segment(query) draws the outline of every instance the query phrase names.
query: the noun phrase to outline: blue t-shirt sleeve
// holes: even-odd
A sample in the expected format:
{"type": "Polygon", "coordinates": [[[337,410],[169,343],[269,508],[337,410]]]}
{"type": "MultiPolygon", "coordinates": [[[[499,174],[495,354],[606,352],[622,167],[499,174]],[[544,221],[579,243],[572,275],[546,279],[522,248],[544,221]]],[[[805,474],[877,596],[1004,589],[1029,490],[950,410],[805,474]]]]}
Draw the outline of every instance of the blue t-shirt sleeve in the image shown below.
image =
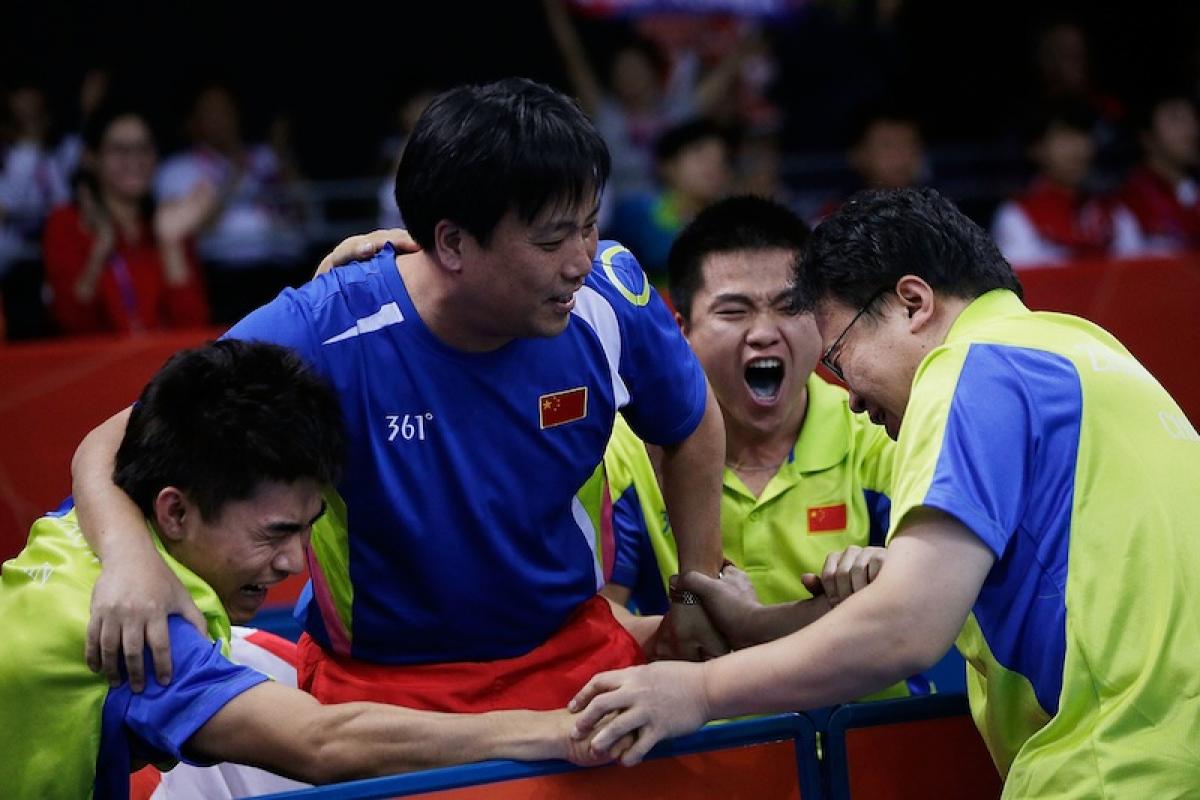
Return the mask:
{"type": "MultiPolygon", "coordinates": [[[[184,744],[225,705],[240,694],[269,679],[266,675],[228,660],[221,654],[219,644],[210,642],[180,616],[171,616],[168,621],[173,667],[173,679],[165,688],[152,679],[147,681],[144,692],[133,694],[127,681],[110,691],[106,707],[113,702],[121,711],[126,735],[135,740],[133,750],[142,757],[157,755],[183,761],[184,744]]],[[[148,650],[146,660],[147,675],[154,674],[148,650]]]]}
{"type": "Polygon", "coordinates": [[[600,242],[602,256],[597,267],[604,274],[597,282],[615,310],[621,331],[622,347],[619,372],[630,393],[630,401],[622,412],[632,428],[643,441],[668,447],[685,439],[699,423],[705,410],[706,382],[703,371],[658,292],[652,287],[634,256],[622,247],[608,258],[602,257],[616,243],[600,242]]]}
{"type": "Polygon", "coordinates": [[[1039,416],[1035,393],[1030,391],[1025,377],[1004,348],[974,345],[965,358],[947,414],[934,474],[922,503],[956,517],[1001,558],[1022,518],[1033,483],[1038,444],[1039,416]]]}
{"type": "Polygon", "coordinates": [[[621,586],[632,588],[636,586],[641,566],[642,541],[649,536],[644,520],[638,495],[635,486],[631,484],[613,504],[612,517],[614,547],[614,555],[611,582],[621,586]]]}
{"type": "Polygon", "coordinates": [[[316,339],[310,310],[301,290],[287,289],[270,302],[252,312],[234,325],[222,338],[226,338],[273,343],[293,349],[309,364],[316,364],[320,346],[316,339]]]}

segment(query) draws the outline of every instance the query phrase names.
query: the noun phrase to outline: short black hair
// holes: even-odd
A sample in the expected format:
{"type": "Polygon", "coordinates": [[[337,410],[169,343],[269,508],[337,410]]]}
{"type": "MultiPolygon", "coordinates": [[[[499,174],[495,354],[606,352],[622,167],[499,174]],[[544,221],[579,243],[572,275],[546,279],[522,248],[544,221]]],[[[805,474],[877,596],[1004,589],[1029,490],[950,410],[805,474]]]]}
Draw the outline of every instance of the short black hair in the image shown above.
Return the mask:
{"type": "Polygon", "coordinates": [[[728,146],[729,138],[725,131],[710,120],[699,118],[682,123],[667,130],[656,140],[654,147],[655,163],[661,164],[674,158],[686,149],[700,142],[715,138],[728,146]]]}
{"type": "Polygon", "coordinates": [[[165,486],[175,486],[187,495],[207,522],[217,519],[226,503],[249,498],[264,481],[292,482],[308,478],[327,485],[339,480],[344,457],[345,435],[338,400],[327,384],[292,351],[272,344],[224,339],[173,355],[146,386],[133,410],[117,453],[113,481],[129,495],[147,517],[153,517],[155,498],[165,486]]]}
{"type": "Polygon", "coordinates": [[[936,291],[970,300],[994,289],[1008,289],[1022,296],[1022,288],[1012,269],[988,234],[936,190],[907,188],[896,190],[869,190],[858,193],[814,229],[800,261],[795,281],[797,308],[809,311],[825,299],[834,299],[852,307],[864,307],[883,290],[896,284],[901,277],[910,274],[921,277],[936,291]]]}
{"type": "Polygon", "coordinates": [[[673,306],[685,320],[690,320],[694,295],[703,287],[703,263],[710,254],[749,250],[781,249],[794,251],[799,256],[810,235],[809,227],[800,217],[778,202],[754,195],[743,195],[723,199],[705,208],[677,237],[670,250],[667,263],[669,292],[673,306]]]}
{"type": "Polygon", "coordinates": [[[442,220],[452,220],[486,246],[497,223],[511,208],[525,223],[532,223],[539,213],[552,204],[575,205],[599,197],[610,173],[610,156],[602,137],[574,100],[547,86],[525,79],[511,78],[484,85],[461,86],[438,95],[422,114],[406,144],[396,176],[395,198],[410,235],[425,249],[433,249],[435,226],[442,220]]]}

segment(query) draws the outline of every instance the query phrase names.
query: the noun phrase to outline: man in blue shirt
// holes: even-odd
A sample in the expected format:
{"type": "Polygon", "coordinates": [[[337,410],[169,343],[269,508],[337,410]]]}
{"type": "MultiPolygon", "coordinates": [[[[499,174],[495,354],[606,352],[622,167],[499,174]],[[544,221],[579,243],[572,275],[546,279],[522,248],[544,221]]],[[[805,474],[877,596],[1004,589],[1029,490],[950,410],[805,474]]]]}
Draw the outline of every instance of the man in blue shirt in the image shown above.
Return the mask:
{"type": "MultiPolygon", "coordinates": [[[[309,588],[298,611],[307,633],[301,644],[300,683],[326,701],[371,698],[439,710],[561,707],[592,673],[641,660],[640,646],[614,620],[598,589],[592,525],[575,496],[600,460],[618,409],[642,438],[665,447],[664,494],[679,543],[681,569],[716,575],[722,561],[718,527],[722,424],[701,369],[632,255],[616,242],[597,243],[596,213],[610,163],[603,141],[573,102],[547,87],[516,79],[448,91],[429,105],[409,140],[397,174],[397,201],[420,251],[397,256],[391,248],[286,293],[233,327],[230,336],[287,344],[335,385],[347,420],[350,444],[346,476],[327,499],[332,513],[314,530],[309,588]],[[428,686],[433,675],[448,685],[428,686]]],[[[107,575],[167,608],[181,608],[146,547],[132,549],[132,513],[107,478],[113,441],[123,424],[119,415],[92,435],[76,458],[76,489],[84,529],[108,566],[97,590],[97,660],[113,664],[122,638],[126,654],[140,646],[145,617],[128,624],[112,614],[107,575]]],[[[700,659],[726,650],[701,609],[680,605],[667,615],[657,653],[700,659]]]]}

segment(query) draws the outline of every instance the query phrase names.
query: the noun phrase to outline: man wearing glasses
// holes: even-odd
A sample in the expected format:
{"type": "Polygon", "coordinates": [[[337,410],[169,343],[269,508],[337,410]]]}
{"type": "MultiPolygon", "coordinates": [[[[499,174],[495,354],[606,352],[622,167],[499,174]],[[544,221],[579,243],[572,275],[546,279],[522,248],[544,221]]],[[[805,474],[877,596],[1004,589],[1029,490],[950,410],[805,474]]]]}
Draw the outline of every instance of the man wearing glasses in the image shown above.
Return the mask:
{"type": "Polygon", "coordinates": [[[883,424],[897,441],[889,556],[876,580],[818,621],[784,638],[698,665],[667,665],[598,675],[571,703],[586,708],[576,727],[581,735],[609,713],[595,747],[637,729],[638,743],[623,759],[633,764],[660,738],[681,733],[715,717],[824,706],[849,699],[932,664],[957,640],[969,664],[968,686],[973,715],[1005,781],[1005,797],[1182,797],[1200,785],[1200,671],[1194,667],[1200,639],[1197,517],[1200,513],[1200,435],[1160,384],[1109,334],[1081,318],[1028,311],[1011,268],[985,233],[932,189],[862,193],[813,231],[798,278],[799,305],[813,309],[829,360],[849,383],[852,405],[883,424]]]}
{"type": "MultiPolygon", "coordinates": [[[[704,369],[722,411],[726,444],[721,505],[722,551],[739,566],[760,601],[775,606],[779,624],[759,629],[744,624],[742,599],[708,591],[704,596],[732,647],[745,647],[781,635],[815,619],[873,578],[883,564],[883,543],[888,527],[894,443],[863,414],[852,413],[846,392],[813,373],[823,348],[812,314],[796,311],[793,295],[794,266],[810,234],[808,226],[789,209],[763,197],[742,196],[723,199],[703,210],[673,243],[668,261],[671,296],[678,323],[704,369]]],[[[613,551],[611,576],[603,592],[621,604],[632,598],[642,614],[661,613],[668,607],[664,579],[679,571],[675,546],[644,446],[627,427],[617,427],[604,460],[612,498],[613,551]]],[[[928,693],[928,681],[918,675],[873,695],[874,699],[928,693]]],[[[726,568],[721,575],[736,582],[742,578],[726,568]]]]}

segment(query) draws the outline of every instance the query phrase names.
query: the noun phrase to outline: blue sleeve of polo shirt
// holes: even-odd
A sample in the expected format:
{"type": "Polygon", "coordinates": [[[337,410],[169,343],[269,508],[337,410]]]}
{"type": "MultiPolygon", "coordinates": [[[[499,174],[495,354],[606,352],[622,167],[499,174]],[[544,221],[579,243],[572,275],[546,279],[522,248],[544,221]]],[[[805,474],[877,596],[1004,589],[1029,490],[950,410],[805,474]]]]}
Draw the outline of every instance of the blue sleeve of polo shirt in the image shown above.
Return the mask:
{"type": "Polygon", "coordinates": [[[304,290],[287,289],[270,302],[252,312],[238,322],[222,337],[250,341],[259,341],[281,345],[292,349],[309,364],[317,364],[320,346],[315,337],[314,328],[304,290]]]}
{"type": "Polygon", "coordinates": [[[863,493],[868,512],[869,526],[868,545],[882,548],[885,544],[890,526],[891,498],[886,494],[868,489],[863,489],[863,493]]]}
{"type": "Polygon", "coordinates": [[[1024,517],[1029,503],[1045,481],[1067,479],[1073,474],[1074,446],[1067,446],[1077,434],[1082,400],[1077,373],[1065,358],[1054,354],[1004,345],[973,344],[965,358],[949,409],[935,471],[923,504],[955,516],[1001,558],[1024,517]]]}
{"type": "Polygon", "coordinates": [[[613,504],[612,515],[614,546],[614,558],[610,582],[633,589],[637,584],[641,562],[642,541],[649,537],[636,488],[632,483],[613,504]]]}
{"type": "MultiPolygon", "coordinates": [[[[105,705],[105,729],[110,718],[110,704],[114,716],[119,713],[125,735],[130,736],[133,753],[147,760],[160,760],[164,757],[198,763],[184,758],[183,747],[192,736],[232,699],[270,678],[260,672],[231,662],[221,654],[219,643],[210,642],[181,617],[176,615],[168,619],[174,677],[167,687],[150,678],[141,694],[133,694],[127,681],[109,692],[105,705]]],[[[146,675],[153,675],[150,655],[146,650],[146,675]]]]}
{"type": "Polygon", "coordinates": [[[635,258],[628,250],[621,249],[605,259],[606,249],[615,246],[614,242],[600,242],[600,268],[605,274],[598,282],[618,315],[622,344],[619,372],[630,393],[630,400],[623,413],[633,430],[646,442],[663,446],[676,444],[689,436],[703,417],[707,386],[703,371],[659,293],[655,290],[635,258]]]}

